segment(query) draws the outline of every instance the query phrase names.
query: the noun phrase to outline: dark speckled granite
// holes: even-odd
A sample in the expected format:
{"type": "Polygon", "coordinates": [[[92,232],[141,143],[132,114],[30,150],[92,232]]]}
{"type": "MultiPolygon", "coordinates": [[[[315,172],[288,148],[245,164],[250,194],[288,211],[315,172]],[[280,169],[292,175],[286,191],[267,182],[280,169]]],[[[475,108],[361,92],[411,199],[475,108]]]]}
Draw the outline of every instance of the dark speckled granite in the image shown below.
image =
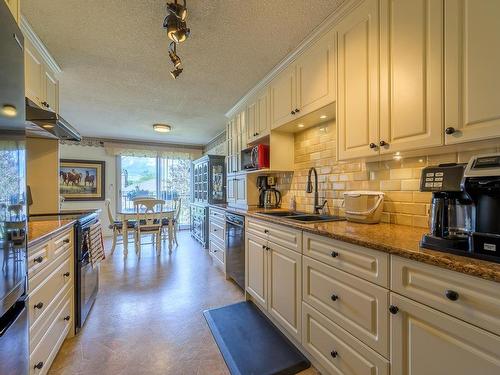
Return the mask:
{"type": "Polygon", "coordinates": [[[261,214],[262,209],[252,209],[248,211],[229,209],[233,212],[243,214],[247,216],[294,228],[315,234],[385,252],[470,275],[493,281],[500,282],[500,264],[421,248],[419,244],[423,234],[428,231],[424,228],[420,228],[386,223],[374,224],[362,224],[344,221],[321,223],[300,223],[282,218],[269,216],[261,214]]]}

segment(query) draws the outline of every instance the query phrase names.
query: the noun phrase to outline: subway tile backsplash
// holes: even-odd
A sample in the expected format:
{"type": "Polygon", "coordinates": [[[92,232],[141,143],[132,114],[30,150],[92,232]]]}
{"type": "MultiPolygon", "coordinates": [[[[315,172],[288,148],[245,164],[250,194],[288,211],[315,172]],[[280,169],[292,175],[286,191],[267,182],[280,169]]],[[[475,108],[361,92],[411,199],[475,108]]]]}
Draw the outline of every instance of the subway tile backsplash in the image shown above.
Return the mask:
{"type": "Polygon", "coordinates": [[[500,152],[500,148],[485,148],[472,151],[449,153],[438,155],[425,155],[397,160],[373,161],[366,162],[362,160],[336,161],[336,132],[335,121],[308,129],[295,135],[295,167],[293,173],[278,173],[278,188],[283,194],[283,207],[289,207],[291,198],[295,196],[298,210],[313,211],[313,194],[305,193],[308,169],[315,166],[318,173],[320,201],[327,199],[330,213],[343,214],[343,192],[350,190],[380,190],[386,193],[382,221],[419,227],[427,227],[431,193],[425,193],[419,192],[419,182],[421,169],[429,165],[456,162],[467,162],[472,155],[479,153],[500,152]]]}

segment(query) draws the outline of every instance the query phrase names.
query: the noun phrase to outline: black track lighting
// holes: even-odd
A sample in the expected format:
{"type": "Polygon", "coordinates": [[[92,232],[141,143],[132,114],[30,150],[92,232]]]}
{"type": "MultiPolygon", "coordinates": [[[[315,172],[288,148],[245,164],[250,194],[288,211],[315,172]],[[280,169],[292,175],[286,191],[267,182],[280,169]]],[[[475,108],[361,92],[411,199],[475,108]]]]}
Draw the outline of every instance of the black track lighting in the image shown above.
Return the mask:
{"type": "Polygon", "coordinates": [[[170,39],[175,42],[178,43],[185,41],[190,34],[190,30],[187,26],[185,21],[183,21],[178,18],[173,14],[168,14],[164,21],[163,27],[167,29],[167,34],[170,39]]]}
{"type": "Polygon", "coordinates": [[[170,72],[170,73],[172,77],[172,78],[177,79],[178,76],[182,73],[183,69],[181,68],[177,68],[170,72]]]}
{"type": "Polygon", "coordinates": [[[171,42],[169,46],[169,56],[171,60],[174,65],[174,68],[177,68],[182,65],[180,64],[182,63],[180,58],[177,54],[176,49],[176,44],[175,42],[171,42]]]}
{"type": "Polygon", "coordinates": [[[177,0],[173,3],[171,3],[167,4],[167,11],[174,15],[181,20],[184,21],[186,20],[188,12],[187,11],[186,2],[185,0],[183,1],[183,5],[177,3],[177,0]]]}

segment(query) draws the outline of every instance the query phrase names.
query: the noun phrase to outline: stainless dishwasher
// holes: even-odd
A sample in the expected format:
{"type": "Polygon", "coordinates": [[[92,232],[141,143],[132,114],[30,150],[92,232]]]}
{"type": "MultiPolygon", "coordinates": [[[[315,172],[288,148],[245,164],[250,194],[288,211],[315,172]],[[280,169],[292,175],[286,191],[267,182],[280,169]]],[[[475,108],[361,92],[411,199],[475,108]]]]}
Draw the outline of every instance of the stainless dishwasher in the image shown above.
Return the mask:
{"type": "Polygon", "coordinates": [[[245,222],[244,216],[242,216],[230,213],[226,213],[225,217],[226,219],[226,236],[225,240],[226,244],[226,274],[231,278],[244,290],[245,288],[245,222]]]}

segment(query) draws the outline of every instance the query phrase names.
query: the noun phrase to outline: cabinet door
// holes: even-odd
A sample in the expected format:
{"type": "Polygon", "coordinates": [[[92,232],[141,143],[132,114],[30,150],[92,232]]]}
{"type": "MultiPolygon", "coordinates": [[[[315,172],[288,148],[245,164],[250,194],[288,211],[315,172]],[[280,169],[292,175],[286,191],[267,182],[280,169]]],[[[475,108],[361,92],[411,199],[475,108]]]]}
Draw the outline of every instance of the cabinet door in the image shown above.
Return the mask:
{"type": "Polygon", "coordinates": [[[377,155],[378,151],[376,147],[370,148],[371,143],[378,144],[379,138],[379,44],[379,5],[378,0],[366,0],[349,14],[337,25],[338,41],[338,135],[339,159],[377,155]]]}
{"type": "Polygon", "coordinates": [[[244,175],[239,175],[236,180],[236,189],[235,187],[236,193],[235,192],[236,199],[236,203],[237,205],[246,206],[247,202],[246,176],[244,175]]]}
{"type": "Polygon", "coordinates": [[[249,234],[251,235],[246,235],[246,260],[245,264],[246,270],[246,292],[250,294],[258,304],[267,309],[267,287],[268,279],[267,275],[268,259],[266,247],[268,242],[260,237],[249,234]]]}
{"type": "Polygon", "coordinates": [[[301,336],[301,281],[302,277],[301,272],[301,253],[293,251],[273,243],[269,243],[269,265],[268,263],[269,279],[268,284],[269,288],[268,295],[268,311],[292,336],[300,342],[301,336]]]}
{"type": "Polygon", "coordinates": [[[258,101],[254,101],[247,105],[246,125],[247,127],[247,139],[248,143],[250,143],[254,141],[257,135],[258,129],[257,123],[258,119],[257,120],[258,114],[258,101]]]}
{"type": "Polygon", "coordinates": [[[236,202],[236,191],[235,178],[233,177],[228,177],[227,180],[227,189],[226,193],[227,197],[227,203],[232,204],[230,203],[235,204],[236,202]]]}
{"type": "Polygon", "coordinates": [[[391,292],[391,304],[398,307],[399,311],[395,315],[391,315],[391,343],[392,373],[402,375],[440,375],[444,374],[463,375],[477,374],[486,375],[495,375],[500,373],[500,337],[433,309],[391,292]]]}
{"type": "Polygon", "coordinates": [[[26,96],[38,105],[40,105],[43,100],[43,92],[42,88],[43,66],[42,58],[31,44],[26,38],[25,40],[25,82],[26,96]]]}
{"type": "Polygon", "coordinates": [[[381,111],[380,137],[387,145],[380,148],[381,154],[443,145],[443,110],[442,106],[443,90],[443,12],[444,6],[442,0],[382,0],[381,5],[381,111]]]}
{"type": "Polygon", "coordinates": [[[336,30],[332,29],[304,52],[298,59],[296,63],[297,81],[297,106],[300,110],[300,116],[307,114],[323,107],[335,101],[336,94],[335,73],[335,54],[336,30]]]}
{"type": "Polygon", "coordinates": [[[43,100],[46,104],[46,108],[54,112],[59,112],[59,83],[55,76],[48,68],[49,67],[44,66],[44,75],[43,79],[44,91],[44,100],[43,100]]]}
{"type": "Polygon", "coordinates": [[[19,10],[20,6],[19,1],[21,0],[5,0],[8,7],[10,11],[15,19],[18,24],[19,22],[19,10]]]}
{"type": "Polygon", "coordinates": [[[270,111],[270,103],[269,90],[267,89],[259,95],[257,100],[258,106],[258,116],[256,124],[256,138],[260,138],[268,135],[270,131],[270,120],[271,116],[270,111]]]}
{"type": "MultiPolygon", "coordinates": [[[[248,141],[247,137],[246,116],[246,112],[245,110],[241,112],[240,112],[238,116],[239,122],[239,131],[240,139],[239,146],[238,155],[240,155],[241,150],[246,149],[248,141]]],[[[241,170],[241,165],[240,168],[241,170]]]]}
{"type": "Polygon", "coordinates": [[[271,97],[271,128],[275,128],[292,120],[296,117],[292,111],[294,111],[296,107],[296,84],[295,65],[290,65],[273,80],[270,87],[271,97]]]}
{"type": "Polygon", "coordinates": [[[471,0],[447,0],[445,5],[445,128],[454,128],[455,132],[445,135],[445,144],[452,144],[476,140],[487,139],[500,136],[500,75],[498,71],[500,64],[500,29],[498,25],[498,20],[500,13],[500,2],[496,0],[483,0],[479,2],[471,0]]]}

